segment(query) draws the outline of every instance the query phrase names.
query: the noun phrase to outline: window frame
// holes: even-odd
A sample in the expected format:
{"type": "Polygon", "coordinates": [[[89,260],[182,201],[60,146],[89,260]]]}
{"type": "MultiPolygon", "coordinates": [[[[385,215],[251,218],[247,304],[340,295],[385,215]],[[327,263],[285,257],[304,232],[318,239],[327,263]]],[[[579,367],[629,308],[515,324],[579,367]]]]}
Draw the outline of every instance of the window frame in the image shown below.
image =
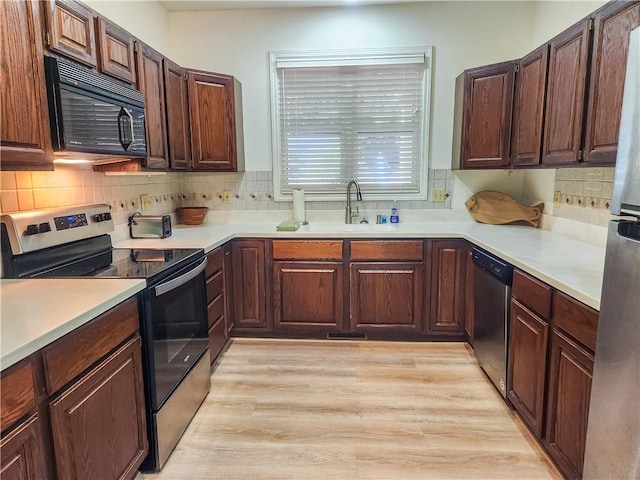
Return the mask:
{"type": "MultiPolygon", "coordinates": [[[[431,132],[430,128],[433,66],[433,46],[424,47],[404,47],[377,49],[319,50],[297,50],[269,51],[270,104],[271,118],[271,142],[274,197],[274,201],[292,201],[292,192],[282,193],[281,170],[281,155],[280,140],[281,134],[279,113],[279,88],[277,64],[278,60],[293,62],[321,62],[326,59],[331,59],[341,61],[371,57],[415,56],[424,55],[423,98],[422,129],[420,133],[421,145],[419,163],[420,167],[419,192],[388,192],[366,193],[366,187],[362,188],[367,200],[427,200],[428,169],[430,164],[431,148],[430,142],[431,132]]],[[[309,201],[339,201],[344,200],[344,193],[337,193],[305,192],[305,199],[309,201]]]]}

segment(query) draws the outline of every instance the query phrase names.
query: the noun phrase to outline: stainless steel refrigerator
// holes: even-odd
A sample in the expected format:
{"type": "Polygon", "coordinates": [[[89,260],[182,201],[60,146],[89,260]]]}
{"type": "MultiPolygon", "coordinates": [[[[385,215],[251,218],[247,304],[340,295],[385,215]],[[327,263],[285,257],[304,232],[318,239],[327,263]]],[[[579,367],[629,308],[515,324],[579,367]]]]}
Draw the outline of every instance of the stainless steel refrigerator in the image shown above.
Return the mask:
{"type": "Polygon", "coordinates": [[[636,28],[631,34],[625,83],[611,213],[622,216],[622,220],[612,220],[609,225],[600,312],[585,453],[584,479],[640,479],[640,473],[640,28],[636,28]]]}

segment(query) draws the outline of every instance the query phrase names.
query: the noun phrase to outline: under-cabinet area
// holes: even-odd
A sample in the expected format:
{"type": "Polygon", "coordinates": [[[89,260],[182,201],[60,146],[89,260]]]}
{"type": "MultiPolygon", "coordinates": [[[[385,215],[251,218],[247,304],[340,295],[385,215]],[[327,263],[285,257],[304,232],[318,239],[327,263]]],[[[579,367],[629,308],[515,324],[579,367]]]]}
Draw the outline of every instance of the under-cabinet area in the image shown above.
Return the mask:
{"type": "Polygon", "coordinates": [[[322,338],[326,336],[383,339],[466,339],[465,323],[470,324],[465,303],[467,298],[466,262],[470,244],[464,240],[451,239],[427,240],[358,240],[244,239],[233,242],[233,289],[235,324],[233,334],[244,336],[284,336],[322,338]]]}

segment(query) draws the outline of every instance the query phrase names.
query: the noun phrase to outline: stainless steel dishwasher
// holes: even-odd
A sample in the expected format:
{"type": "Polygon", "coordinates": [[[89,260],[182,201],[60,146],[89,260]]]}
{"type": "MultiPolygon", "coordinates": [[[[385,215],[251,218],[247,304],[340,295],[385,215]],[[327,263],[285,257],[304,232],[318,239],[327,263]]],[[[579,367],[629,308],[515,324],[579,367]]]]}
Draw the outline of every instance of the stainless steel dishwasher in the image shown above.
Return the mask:
{"type": "Polygon", "coordinates": [[[472,258],[474,265],[474,352],[479,364],[504,398],[506,396],[508,330],[509,320],[509,309],[513,271],[513,266],[481,249],[474,247],[472,253],[472,258]]]}

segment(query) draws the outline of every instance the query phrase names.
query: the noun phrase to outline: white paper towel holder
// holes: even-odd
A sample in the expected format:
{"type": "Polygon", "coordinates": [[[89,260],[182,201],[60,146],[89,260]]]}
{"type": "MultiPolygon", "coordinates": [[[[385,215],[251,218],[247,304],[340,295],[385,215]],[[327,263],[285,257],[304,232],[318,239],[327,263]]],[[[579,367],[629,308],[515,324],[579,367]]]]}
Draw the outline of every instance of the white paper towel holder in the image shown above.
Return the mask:
{"type": "Polygon", "coordinates": [[[300,221],[302,225],[307,225],[310,223],[306,219],[306,212],[304,196],[304,190],[300,187],[294,188],[293,196],[294,206],[293,204],[294,214],[294,220],[300,221]],[[299,216],[303,217],[302,221],[298,218],[299,216]],[[295,194],[296,190],[298,193],[298,195],[295,194]],[[302,212],[298,211],[302,208],[302,212]],[[298,203],[302,201],[302,204],[298,203]]]}

